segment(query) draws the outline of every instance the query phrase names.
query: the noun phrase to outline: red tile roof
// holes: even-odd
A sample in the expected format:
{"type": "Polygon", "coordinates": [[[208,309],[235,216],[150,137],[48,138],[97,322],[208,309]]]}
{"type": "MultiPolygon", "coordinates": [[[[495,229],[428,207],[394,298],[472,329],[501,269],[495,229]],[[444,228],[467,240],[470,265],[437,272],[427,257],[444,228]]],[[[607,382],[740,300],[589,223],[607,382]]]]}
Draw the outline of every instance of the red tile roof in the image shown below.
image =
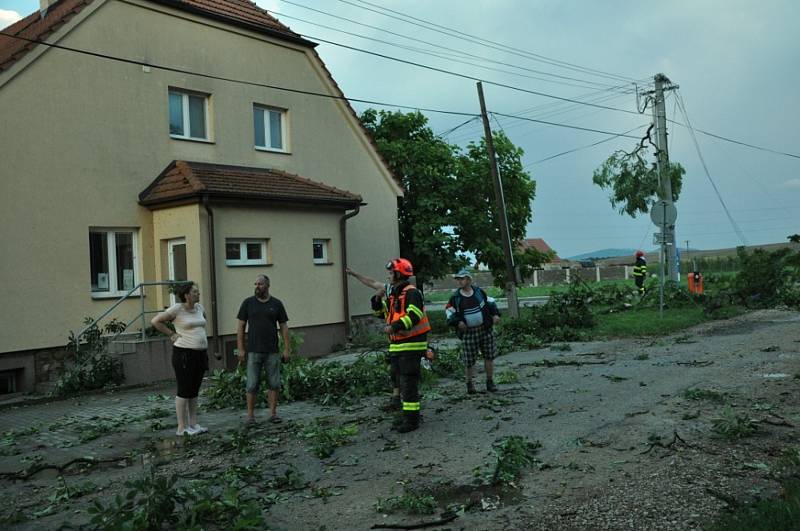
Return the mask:
{"type": "MultiPolygon", "coordinates": [[[[316,44],[306,40],[249,0],[150,0],[154,2],[181,10],[212,18],[312,47],[316,44]]],[[[44,18],[38,10],[1,31],[5,33],[24,38],[20,39],[0,35],[0,71],[6,70],[38,44],[23,39],[44,40],[95,0],[61,0],[54,2],[47,10],[44,18]]]]}
{"type": "Polygon", "coordinates": [[[529,248],[533,248],[541,252],[553,252],[553,262],[561,260],[555,253],[552,249],[543,239],[539,238],[532,238],[520,241],[520,247],[524,250],[529,248]]]}
{"type": "Polygon", "coordinates": [[[215,198],[323,205],[351,208],[361,204],[361,196],[276,169],[246,167],[184,161],[178,160],[169,164],[161,173],[139,196],[140,205],[151,206],[195,200],[205,195],[215,198]]]}
{"type": "MultiPolygon", "coordinates": [[[[233,24],[272,34],[276,32],[282,37],[289,37],[293,40],[302,40],[301,36],[269,14],[267,10],[258,7],[255,3],[248,0],[151,0],[151,1],[186,11],[193,12],[203,16],[220,19],[233,24]]],[[[315,45],[309,41],[303,40],[304,44],[315,45]]]]}
{"type": "Polygon", "coordinates": [[[87,6],[94,0],[61,0],[48,7],[45,17],[41,17],[40,12],[36,11],[2,30],[4,33],[24,38],[20,39],[0,35],[0,71],[6,70],[38,44],[23,39],[40,40],[45,39],[87,6]]]}

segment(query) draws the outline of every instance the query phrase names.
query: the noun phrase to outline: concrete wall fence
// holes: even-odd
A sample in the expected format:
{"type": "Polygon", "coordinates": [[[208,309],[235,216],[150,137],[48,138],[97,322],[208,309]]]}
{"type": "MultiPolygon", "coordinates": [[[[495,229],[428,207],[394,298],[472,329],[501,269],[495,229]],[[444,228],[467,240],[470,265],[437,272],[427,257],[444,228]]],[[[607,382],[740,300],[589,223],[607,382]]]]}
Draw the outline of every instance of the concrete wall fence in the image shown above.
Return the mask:
{"type": "MultiPolygon", "coordinates": [[[[605,267],[597,266],[595,267],[545,270],[536,270],[530,277],[523,279],[523,285],[534,287],[569,283],[577,277],[587,282],[598,282],[610,280],[625,280],[632,279],[633,266],[609,266],[605,267]]],[[[456,281],[449,276],[426,285],[426,289],[433,290],[457,289],[456,281]]],[[[473,283],[485,287],[494,286],[492,273],[485,271],[480,271],[473,274],[473,283]]]]}

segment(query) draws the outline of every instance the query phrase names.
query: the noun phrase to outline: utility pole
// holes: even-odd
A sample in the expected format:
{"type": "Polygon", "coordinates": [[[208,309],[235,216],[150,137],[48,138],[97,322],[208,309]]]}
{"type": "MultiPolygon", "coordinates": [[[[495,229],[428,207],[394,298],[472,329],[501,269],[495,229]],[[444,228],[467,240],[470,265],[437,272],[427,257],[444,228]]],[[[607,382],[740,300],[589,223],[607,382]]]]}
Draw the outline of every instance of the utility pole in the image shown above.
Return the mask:
{"type": "Polygon", "coordinates": [[[513,255],[504,199],[501,177],[498,170],[491,129],[487,114],[482,86],[482,82],[477,82],[477,88],[480,104],[491,174],[494,186],[496,204],[500,227],[501,237],[506,263],[506,283],[505,290],[507,298],[509,315],[513,318],[519,317],[519,306],[516,287],[517,278],[513,255]]]}
{"type": "MultiPolygon", "coordinates": [[[[663,74],[657,74],[654,78],[655,89],[654,94],[653,118],[656,131],[657,165],[661,187],[661,199],[669,204],[673,203],[672,187],[669,172],[669,161],[666,122],[666,113],[664,91],[678,88],[663,74]]],[[[675,225],[672,223],[663,227],[662,244],[662,258],[666,278],[675,282],[679,279],[678,272],[676,268],[677,260],[677,251],[675,237],[675,225]]]]}

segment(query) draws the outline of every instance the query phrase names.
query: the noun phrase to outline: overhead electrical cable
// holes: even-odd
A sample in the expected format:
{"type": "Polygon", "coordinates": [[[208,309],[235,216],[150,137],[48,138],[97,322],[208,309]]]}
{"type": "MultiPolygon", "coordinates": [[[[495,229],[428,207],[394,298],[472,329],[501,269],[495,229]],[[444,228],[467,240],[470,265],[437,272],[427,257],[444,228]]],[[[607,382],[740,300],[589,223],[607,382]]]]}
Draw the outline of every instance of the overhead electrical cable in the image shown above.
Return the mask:
{"type": "Polygon", "coordinates": [[[724,211],[737,235],[743,244],[747,246],[747,241],[743,233],[736,223],[726,205],[715,183],[710,174],[699,146],[694,130],[691,125],[685,105],[681,93],[676,88],[676,97],[680,108],[696,149],[699,158],[704,171],[714,190],[722,206],[724,211]]]}
{"type": "Polygon", "coordinates": [[[626,133],[619,133],[571,125],[554,122],[545,121],[532,118],[496,112],[491,113],[502,117],[511,118],[554,126],[568,128],[590,132],[601,133],[601,134],[621,136],[629,138],[639,139],[638,137],[629,135],[626,133]]]}
{"type": "Polygon", "coordinates": [[[358,0],[362,4],[368,5],[383,11],[361,6],[349,0],[339,0],[340,2],[369,11],[432,31],[436,31],[471,43],[538,61],[562,68],[609,79],[628,81],[636,81],[632,78],[619,75],[563,61],[513,47],[469,34],[456,29],[434,23],[369,2],[362,0],[358,0]]]}
{"type": "Polygon", "coordinates": [[[648,126],[650,124],[643,124],[622,133],[615,134],[597,142],[583,146],[575,148],[553,155],[544,158],[530,163],[524,166],[526,168],[530,166],[542,163],[580,150],[587,149],[620,137],[625,136],[634,131],[648,126]]]}
{"type": "Polygon", "coordinates": [[[157,64],[140,60],[126,58],[75,48],[10,34],[0,31],[0,35],[50,47],[56,49],[98,58],[171,72],[195,76],[222,81],[288,92],[337,100],[341,100],[366,104],[436,113],[474,117],[479,115],[475,113],[421,107],[397,104],[357,98],[353,98],[263,83],[198,72],[186,69],[157,64]]]}
{"type": "MultiPolygon", "coordinates": [[[[736,140],[719,135],[700,129],[693,129],[698,133],[727,142],[743,146],[762,151],[789,157],[800,159],[800,155],[781,151],[736,140]]],[[[673,123],[684,127],[688,127],[687,125],[680,122],[672,121],[673,123]]]]}
{"type": "MultiPolygon", "coordinates": [[[[10,34],[0,31],[0,35],[33,43],[64,51],[112,61],[146,67],[171,72],[240,84],[323,98],[396,108],[460,116],[477,117],[481,115],[471,112],[464,112],[407,105],[334,95],[264,83],[233,78],[194,71],[187,69],[145,62],[141,60],[131,59],[75,48],[10,34]]],[[[501,116],[521,119],[561,127],[585,131],[599,132],[605,134],[616,134],[609,132],[565,124],[537,120],[497,113],[501,116]]]]}
{"type": "MultiPolygon", "coordinates": [[[[560,79],[584,83],[584,85],[578,85],[560,82],[566,85],[587,88],[586,84],[605,88],[612,91],[619,86],[600,82],[562,75],[496,60],[449,47],[375,26],[310,7],[288,0],[281,0],[285,3],[305,9],[340,20],[393,35],[419,43],[425,44],[437,49],[444,50],[455,53],[458,57],[476,59],[490,63],[505,66],[560,79]]],[[[282,18],[292,19],[305,23],[353,36],[422,53],[434,53],[429,50],[411,47],[347,31],[276,11],[270,9],[270,12],[282,18]]],[[[523,76],[548,82],[556,83],[558,81],[531,76],[523,76]]],[[[491,69],[496,71],[516,75],[522,74],[496,69],[491,69]]],[[[465,64],[487,68],[473,63],[461,61],[456,61],[465,64]]]]}
{"type": "Polygon", "coordinates": [[[630,114],[639,115],[638,112],[606,106],[583,102],[570,98],[558,96],[551,94],[484,79],[469,75],[440,68],[371,51],[306,34],[301,36],[307,39],[314,41],[322,42],[343,48],[364,53],[385,59],[450,75],[474,81],[481,81],[485,84],[530,94],[572,103],[630,114]]]}
{"type": "MultiPolygon", "coordinates": [[[[533,115],[538,119],[543,119],[572,112],[583,107],[574,104],[561,102],[553,102],[548,104],[519,111],[512,113],[516,116],[530,114],[536,109],[547,107],[559,107],[547,112],[533,115]]],[[[609,94],[604,92],[602,96],[586,100],[594,103],[603,102],[622,97],[622,94],[609,94]]],[[[463,133],[452,139],[457,140],[476,134],[482,126],[477,125],[466,127],[463,133]]],[[[527,125],[522,121],[507,125],[506,128],[510,130],[527,125]]],[[[575,119],[585,117],[587,114],[585,113],[573,118],[575,119]]],[[[595,95],[598,93],[590,93],[590,95],[595,95]]],[[[593,112],[598,112],[594,109],[593,112]]]]}
{"type": "Polygon", "coordinates": [[[435,135],[437,138],[442,138],[469,124],[479,119],[481,115],[477,115],[471,118],[470,118],[462,123],[443,132],[435,135]]]}

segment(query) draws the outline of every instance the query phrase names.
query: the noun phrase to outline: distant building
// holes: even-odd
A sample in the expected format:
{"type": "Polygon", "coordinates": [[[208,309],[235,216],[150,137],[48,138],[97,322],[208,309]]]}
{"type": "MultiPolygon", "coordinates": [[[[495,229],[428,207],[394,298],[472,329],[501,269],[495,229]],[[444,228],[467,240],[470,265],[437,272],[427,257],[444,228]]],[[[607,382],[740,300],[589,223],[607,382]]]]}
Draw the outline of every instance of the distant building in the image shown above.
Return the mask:
{"type": "Polygon", "coordinates": [[[543,239],[539,238],[528,238],[530,239],[525,239],[520,242],[520,246],[522,250],[533,248],[544,253],[552,253],[553,258],[542,266],[546,269],[559,269],[565,265],[567,265],[543,239]]]}

